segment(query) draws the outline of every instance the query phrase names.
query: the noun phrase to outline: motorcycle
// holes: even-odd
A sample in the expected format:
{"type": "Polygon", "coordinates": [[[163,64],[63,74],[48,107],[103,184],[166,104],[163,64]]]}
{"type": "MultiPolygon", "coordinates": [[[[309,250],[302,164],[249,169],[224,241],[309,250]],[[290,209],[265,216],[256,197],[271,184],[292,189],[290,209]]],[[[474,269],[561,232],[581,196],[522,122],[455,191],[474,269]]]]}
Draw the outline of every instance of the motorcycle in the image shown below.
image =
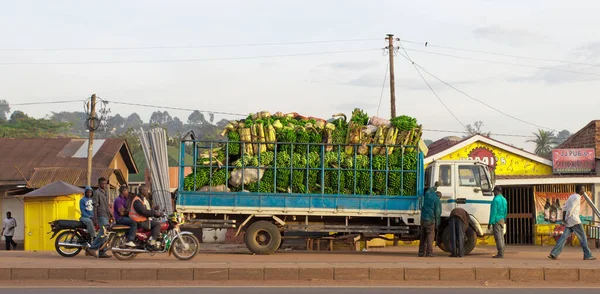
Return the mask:
{"type": "Polygon", "coordinates": [[[134,259],[139,254],[145,253],[153,255],[157,253],[164,253],[173,254],[178,260],[189,260],[195,257],[198,252],[200,242],[191,232],[181,231],[180,227],[185,221],[183,215],[176,213],[172,213],[167,219],[167,221],[160,224],[160,236],[156,241],[160,243],[159,247],[151,246],[148,241],[151,235],[150,230],[138,229],[134,242],[137,247],[129,248],[124,245],[127,241],[127,234],[130,227],[128,226],[116,225],[112,226],[107,243],[110,247],[113,254],[117,259],[125,261],[134,259]]]}
{"type": "MultiPolygon", "coordinates": [[[[55,243],[55,249],[62,257],[73,257],[77,255],[85,248],[89,247],[92,241],[90,235],[85,226],[82,222],[75,220],[56,220],[49,223],[51,227],[51,231],[48,233],[54,233],[50,239],[54,239],[56,236],[55,243]]],[[[97,226],[95,230],[99,230],[97,226]]]]}

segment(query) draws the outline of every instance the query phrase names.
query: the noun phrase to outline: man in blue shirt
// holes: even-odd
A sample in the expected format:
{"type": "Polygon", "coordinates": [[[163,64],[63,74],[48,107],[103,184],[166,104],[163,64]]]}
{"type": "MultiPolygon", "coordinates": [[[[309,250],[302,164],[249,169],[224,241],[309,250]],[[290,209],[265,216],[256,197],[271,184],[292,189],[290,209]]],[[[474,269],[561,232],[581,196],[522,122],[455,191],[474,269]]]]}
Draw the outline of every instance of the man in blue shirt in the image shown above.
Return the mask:
{"type": "Polygon", "coordinates": [[[81,214],[80,221],[86,225],[86,228],[92,240],[96,237],[96,234],[93,220],[94,216],[94,210],[92,197],[93,191],[91,187],[87,186],[84,191],[84,198],[83,196],[79,203],[80,209],[81,214]]]}
{"type": "Polygon", "coordinates": [[[436,192],[438,184],[436,181],[436,185],[428,189],[424,197],[423,206],[421,210],[420,241],[419,246],[419,250],[418,257],[434,257],[433,250],[433,242],[437,228],[440,224],[441,218],[441,202],[436,192]]]}
{"type": "Polygon", "coordinates": [[[500,186],[496,186],[493,191],[495,196],[491,204],[490,213],[490,217],[488,226],[488,230],[493,227],[494,238],[496,243],[497,249],[497,255],[494,255],[493,258],[503,258],[504,250],[504,228],[506,220],[507,212],[507,202],[505,198],[502,194],[502,189],[500,186]]]}

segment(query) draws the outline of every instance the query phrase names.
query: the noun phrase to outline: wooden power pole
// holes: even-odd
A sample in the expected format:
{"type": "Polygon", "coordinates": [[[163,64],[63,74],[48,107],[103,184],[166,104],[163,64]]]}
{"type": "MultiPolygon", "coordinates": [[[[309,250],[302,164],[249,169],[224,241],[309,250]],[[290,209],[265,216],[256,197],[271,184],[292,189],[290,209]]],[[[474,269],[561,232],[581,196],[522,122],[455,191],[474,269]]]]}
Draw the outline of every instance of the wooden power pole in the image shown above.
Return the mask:
{"type": "Polygon", "coordinates": [[[95,111],[96,101],[96,94],[91,95],[90,108],[90,114],[88,120],[88,126],[89,135],[88,146],[88,153],[87,157],[88,161],[87,166],[87,186],[91,186],[92,176],[92,170],[93,148],[94,133],[96,121],[95,117],[96,115],[95,111]]]}
{"type": "Polygon", "coordinates": [[[389,64],[390,82],[390,91],[391,113],[391,118],[397,117],[396,116],[396,109],[395,92],[395,88],[394,65],[394,43],[393,34],[388,34],[386,38],[388,41],[389,64]]]}

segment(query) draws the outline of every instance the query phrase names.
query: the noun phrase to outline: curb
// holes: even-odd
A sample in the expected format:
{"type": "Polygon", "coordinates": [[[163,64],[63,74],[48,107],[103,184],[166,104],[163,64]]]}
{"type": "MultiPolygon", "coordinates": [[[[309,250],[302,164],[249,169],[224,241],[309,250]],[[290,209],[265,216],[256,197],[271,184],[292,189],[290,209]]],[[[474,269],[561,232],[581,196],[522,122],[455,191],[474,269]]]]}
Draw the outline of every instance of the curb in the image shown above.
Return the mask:
{"type": "Polygon", "coordinates": [[[194,280],[207,281],[302,281],[325,280],[356,281],[519,281],[560,281],[596,283],[600,282],[600,269],[554,268],[450,268],[372,267],[320,267],[316,268],[292,267],[223,267],[221,268],[71,268],[0,268],[0,280],[40,280],[113,281],[117,280],[154,281],[190,281],[194,280]]]}

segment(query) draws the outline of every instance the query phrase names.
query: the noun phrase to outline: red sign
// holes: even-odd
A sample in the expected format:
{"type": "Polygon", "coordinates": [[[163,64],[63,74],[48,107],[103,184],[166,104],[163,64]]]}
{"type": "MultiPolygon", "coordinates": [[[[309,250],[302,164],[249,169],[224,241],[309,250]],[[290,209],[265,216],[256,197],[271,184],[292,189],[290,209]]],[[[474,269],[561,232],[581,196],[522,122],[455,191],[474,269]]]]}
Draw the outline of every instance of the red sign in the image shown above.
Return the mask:
{"type": "Polygon", "coordinates": [[[556,149],[552,151],[553,163],[553,169],[554,173],[591,173],[595,171],[596,164],[595,159],[595,150],[592,148],[585,148],[581,149],[556,149]]]}
{"type": "Polygon", "coordinates": [[[485,148],[476,148],[471,151],[468,159],[473,160],[477,160],[482,162],[487,165],[493,170],[495,169],[496,163],[496,158],[492,151],[485,148]]]}

